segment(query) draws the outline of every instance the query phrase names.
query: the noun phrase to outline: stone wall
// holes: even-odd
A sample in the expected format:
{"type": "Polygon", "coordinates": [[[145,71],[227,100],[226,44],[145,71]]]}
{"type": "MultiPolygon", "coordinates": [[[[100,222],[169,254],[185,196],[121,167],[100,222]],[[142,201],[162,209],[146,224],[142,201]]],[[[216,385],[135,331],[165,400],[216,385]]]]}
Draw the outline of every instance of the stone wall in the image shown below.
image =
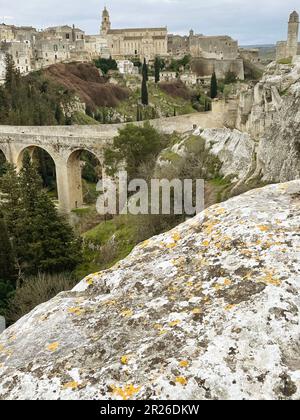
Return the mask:
{"type": "Polygon", "coordinates": [[[242,59],[228,60],[218,60],[212,59],[198,58],[193,60],[192,67],[193,71],[196,72],[199,77],[204,77],[213,75],[211,74],[215,71],[218,79],[224,79],[227,72],[230,71],[234,72],[240,80],[244,80],[244,65],[242,59]]]}

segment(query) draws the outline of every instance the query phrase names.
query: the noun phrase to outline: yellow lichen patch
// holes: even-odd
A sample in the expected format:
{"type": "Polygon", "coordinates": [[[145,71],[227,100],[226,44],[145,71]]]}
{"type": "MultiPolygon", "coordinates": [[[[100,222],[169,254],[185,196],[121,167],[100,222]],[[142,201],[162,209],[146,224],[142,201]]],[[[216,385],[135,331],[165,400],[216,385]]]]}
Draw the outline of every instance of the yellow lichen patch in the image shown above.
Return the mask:
{"type": "Polygon", "coordinates": [[[174,259],[172,260],[172,264],[177,267],[181,267],[184,266],[186,262],[186,258],[184,257],[178,257],[180,258],[174,259]]]}
{"type": "Polygon", "coordinates": [[[202,309],[198,308],[194,308],[192,311],[193,314],[202,314],[203,310],[202,312],[202,309]]]}
{"type": "Polygon", "coordinates": [[[129,360],[129,357],[125,355],[126,356],[122,356],[121,358],[121,362],[123,365],[127,365],[129,360]]]}
{"type": "Polygon", "coordinates": [[[207,240],[202,242],[202,246],[207,247],[210,245],[210,242],[207,240]]]}
{"type": "Polygon", "coordinates": [[[177,320],[173,321],[169,323],[169,327],[174,327],[180,324],[182,322],[180,320],[177,320]]]}
{"type": "Polygon", "coordinates": [[[280,286],[281,284],[281,282],[279,278],[275,277],[275,275],[274,271],[266,271],[264,276],[258,279],[259,282],[262,282],[266,284],[276,286],[280,286]]]}
{"type": "Polygon", "coordinates": [[[175,242],[167,244],[167,246],[165,246],[169,249],[172,249],[176,247],[178,245],[176,244],[178,243],[175,242]]]}
{"type": "Polygon", "coordinates": [[[58,342],[54,342],[47,345],[47,350],[53,352],[57,351],[58,347],[59,349],[59,344],[58,342]]]}
{"type": "Polygon", "coordinates": [[[0,352],[3,352],[5,348],[4,347],[1,343],[0,345],[0,352]]]}
{"type": "Polygon", "coordinates": [[[140,248],[144,249],[145,248],[150,244],[150,240],[148,240],[144,241],[141,245],[140,243],[140,248]]]}
{"type": "Polygon", "coordinates": [[[175,380],[175,382],[179,384],[184,386],[187,385],[187,381],[188,382],[186,378],[184,377],[183,377],[179,376],[181,377],[176,377],[175,380]]]}
{"type": "Polygon", "coordinates": [[[90,275],[92,276],[90,277],[101,276],[103,275],[103,272],[101,271],[97,272],[94,273],[90,275]]]}
{"type": "Polygon", "coordinates": [[[252,257],[253,255],[253,254],[250,250],[244,249],[242,251],[241,249],[241,254],[244,256],[248,257],[252,257]]]}
{"type": "Polygon", "coordinates": [[[217,224],[216,220],[211,222],[207,222],[203,224],[205,225],[203,225],[205,229],[204,228],[204,232],[208,235],[210,235],[213,231],[215,227],[217,224]]]}
{"type": "Polygon", "coordinates": [[[133,385],[125,385],[123,388],[112,385],[110,388],[112,389],[113,394],[120,397],[124,400],[127,400],[131,398],[135,395],[138,394],[141,389],[141,387],[137,387],[133,385]]]}
{"type": "Polygon", "coordinates": [[[213,285],[214,289],[217,291],[221,290],[222,289],[222,285],[218,283],[217,283],[213,285]]]}
{"type": "Polygon", "coordinates": [[[163,325],[159,324],[154,324],[154,328],[158,330],[159,330],[163,329],[163,325]]]}
{"type": "Polygon", "coordinates": [[[232,283],[233,282],[229,279],[227,278],[225,279],[224,280],[224,286],[230,286],[232,283]]]}
{"type": "Polygon", "coordinates": [[[163,329],[159,331],[159,335],[164,335],[168,333],[168,331],[164,329],[163,329]]]}
{"type": "Polygon", "coordinates": [[[230,305],[225,306],[225,310],[228,311],[230,311],[234,309],[235,307],[236,306],[232,304],[228,304],[230,305]]]}
{"type": "Polygon", "coordinates": [[[214,210],[214,214],[217,215],[222,215],[226,213],[226,210],[225,209],[221,207],[222,208],[217,208],[214,210]]]}
{"type": "Polygon", "coordinates": [[[109,301],[105,301],[103,304],[105,305],[112,306],[116,305],[117,301],[116,303],[116,300],[107,300],[109,301]]]}
{"type": "Polygon", "coordinates": [[[183,360],[179,362],[179,366],[183,368],[187,368],[189,366],[189,362],[185,360],[183,360]]]}
{"type": "Polygon", "coordinates": [[[86,282],[88,285],[93,285],[94,283],[94,282],[93,278],[88,278],[87,277],[86,282]]]}
{"type": "Polygon", "coordinates": [[[79,384],[75,381],[71,381],[71,382],[66,383],[63,385],[63,389],[70,389],[74,390],[78,388],[79,384]]]}
{"type": "Polygon", "coordinates": [[[174,233],[172,236],[173,240],[176,242],[178,242],[181,238],[180,234],[178,233],[174,233]]]}
{"type": "Polygon", "coordinates": [[[82,309],[78,307],[70,307],[72,308],[68,308],[68,313],[70,314],[74,314],[72,315],[78,316],[82,315],[82,309]]]}
{"type": "Polygon", "coordinates": [[[132,317],[133,315],[133,311],[131,309],[127,309],[121,312],[121,316],[125,317],[126,318],[132,317]]]}
{"type": "Polygon", "coordinates": [[[266,232],[270,230],[270,227],[265,225],[262,225],[258,226],[258,227],[261,232],[266,232]]]}
{"type": "Polygon", "coordinates": [[[180,233],[174,233],[172,236],[172,240],[174,241],[167,244],[168,245],[162,244],[165,246],[169,249],[172,249],[176,247],[178,242],[181,238],[179,234],[180,233]]]}
{"type": "Polygon", "coordinates": [[[187,287],[193,287],[194,283],[190,281],[188,283],[187,281],[184,285],[187,287]]]}
{"type": "Polygon", "coordinates": [[[211,300],[207,295],[204,299],[204,304],[207,305],[211,304],[211,300]]]}

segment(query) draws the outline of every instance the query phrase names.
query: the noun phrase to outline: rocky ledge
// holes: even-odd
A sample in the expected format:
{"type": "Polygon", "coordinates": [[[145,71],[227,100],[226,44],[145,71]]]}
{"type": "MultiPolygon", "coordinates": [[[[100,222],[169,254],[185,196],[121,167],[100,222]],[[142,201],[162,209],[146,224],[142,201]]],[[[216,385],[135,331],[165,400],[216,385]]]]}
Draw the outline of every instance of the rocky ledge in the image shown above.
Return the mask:
{"type": "Polygon", "coordinates": [[[172,231],[154,238],[138,246],[129,257],[110,270],[87,277],[73,291],[61,294],[51,301],[40,306],[2,334],[0,338],[0,399],[259,399],[300,399],[300,389],[300,180],[253,191],[212,207],[172,231]]]}

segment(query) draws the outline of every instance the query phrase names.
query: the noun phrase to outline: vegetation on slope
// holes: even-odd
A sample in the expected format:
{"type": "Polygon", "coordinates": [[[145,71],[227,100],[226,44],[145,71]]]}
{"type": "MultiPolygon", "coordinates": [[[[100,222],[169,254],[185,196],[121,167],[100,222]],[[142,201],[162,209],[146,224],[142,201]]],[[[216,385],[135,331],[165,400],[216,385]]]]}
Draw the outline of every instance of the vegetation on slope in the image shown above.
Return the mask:
{"type": "Polygon", "coordinates": [[[36,167],[31,161],[29,153],[25,153],[22,170],[17,174],[15,168],[9,165],[5,173],[0,179],[0,187],[1,199],[0,204],[2,240],[0,242],[0,287],[0,298],[1,304],[0,311],[7,311],[7,305],[10,306],[10,300],[6,302],[29,276],[34,277],[40,273],[57,274],[73,270],[81,260],[81,241],[74,233],[68,222],[58,213],[52,200],[43,188],[43,184],[36,167]]]}
{"type": "Polygon", "coordinates": [[[7,68],[6,78],[4,86],[0,86],[0,124],[17,125],[59,125],[68,123],[67,119],[63,112],[63,108],[72,101],[72,93],[58,85],[50,81],[39,72],[32,73],[25,77],[21,77],[19,73],[15,68],[11,57],[7,56],[6,60],[7,68]]]}
{"type": "Polygon", "coordinates": [[[127,89],[123,87],[108,83],[107,78],[101,77],[96,65],[85,63],[73,63],[70,64],[59,64],[51,66],[44,71],[45,76],[50,79],[63,86],[70,91],[75,92],[78,97],[82,100],[91,111],[95,112],[98,107],[115,107],[122,101],[127,100],[129,93],[127,89]]]}

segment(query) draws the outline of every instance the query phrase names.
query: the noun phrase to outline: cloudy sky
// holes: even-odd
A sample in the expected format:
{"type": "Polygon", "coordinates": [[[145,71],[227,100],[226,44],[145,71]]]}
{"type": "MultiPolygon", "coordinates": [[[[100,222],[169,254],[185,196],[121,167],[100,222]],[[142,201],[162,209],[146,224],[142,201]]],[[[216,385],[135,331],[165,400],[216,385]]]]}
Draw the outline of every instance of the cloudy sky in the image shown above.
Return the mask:
{"type": "Polygon", "coordinates": [[[241,45],[252,44],[269,44],[286,38],[288,14],[295,9],[300,10],[300,0],[169,0],[108,0],[104,1],[95,0],[0,0],[0,20],[8,24],[25,25],[30,25],[41,28],[53,25],[68,24],[73,23],[83,29],[89,34],[98,33],[101,12],[105,3],[110,12],[113,28],[151,26],[168,26],[170,32],[185,34],[191,27],[198,33],[217,35],[227,34],[238,40],[241,45]]]}

